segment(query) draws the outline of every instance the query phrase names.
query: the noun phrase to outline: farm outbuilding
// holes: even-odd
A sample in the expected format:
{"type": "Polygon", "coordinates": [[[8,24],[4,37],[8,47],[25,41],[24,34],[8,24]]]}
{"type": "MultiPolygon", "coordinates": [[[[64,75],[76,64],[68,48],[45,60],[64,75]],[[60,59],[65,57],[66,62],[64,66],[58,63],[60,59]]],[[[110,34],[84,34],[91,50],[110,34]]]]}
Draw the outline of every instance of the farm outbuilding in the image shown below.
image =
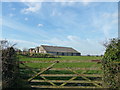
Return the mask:
{"type": "Polygon", "coordinates": [[[35,49],[34,48],[30,48],[29,51],[29,53],[36,53],[35,49]]]}
{"type": "Polygon", "coordinates": [[[52,46],[42,45],[38,48],[39,50],[38,49],[39,53],[49,53],[55,55],[69,56],[79,56],[82,54],[80,53],[76,50],[70,47],[66,47],[52,46]]]}

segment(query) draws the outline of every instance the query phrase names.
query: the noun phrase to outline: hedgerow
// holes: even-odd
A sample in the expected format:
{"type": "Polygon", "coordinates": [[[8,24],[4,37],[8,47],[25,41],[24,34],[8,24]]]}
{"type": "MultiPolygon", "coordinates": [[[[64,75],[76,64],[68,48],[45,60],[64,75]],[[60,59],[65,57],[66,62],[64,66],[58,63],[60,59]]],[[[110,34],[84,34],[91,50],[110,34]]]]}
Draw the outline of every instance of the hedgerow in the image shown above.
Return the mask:
{"type": "Polygon", "coordinates": [[[21,78],[21,74],[19,70],[19,58],[17,57],[17,53],[15,48],[14,47],[15,43],[14,45],[10,45],[10,43],[6,40],[1,40],[0,43],[0,50],[2,58],[1,57],[2,61],[2,90],[24,90],[24,88],[28,88],[26,89],[31,90],[30,87],[26,81],[25,81],[21,78]]]}
{"type": "Polygon", "coordinates": [[[35,58],[54,58],[59,56],[55,56],[51,54],[47,53],[28,53],[24,54],[20,54],[22,55],[35,58]]]}
{"type": "Polygon", "coordinates": [[[114,38],[112,39],[111,39],[109,43],[105,44],[106,50],[106,51],[103,57],[102,62],[102,66],[104,73],[104,78],[103,76],[104,84],[104,85],[110,88],[119,88],[120,90],[120,39],[116,39],[114,38]]]}
{"type": "Polygon", "coordinates": [[[2,88],[4,89],[8,88],[12,88],[17,85],[17,83],[19,75],[19,64],[18,59],[16,55],[16,52],[13,46],[9,46],[9,45],[8,41],[4,40],[0,41],[1,46],[0,44],[2,55],[1,54],[2,58],[2,88]]]}

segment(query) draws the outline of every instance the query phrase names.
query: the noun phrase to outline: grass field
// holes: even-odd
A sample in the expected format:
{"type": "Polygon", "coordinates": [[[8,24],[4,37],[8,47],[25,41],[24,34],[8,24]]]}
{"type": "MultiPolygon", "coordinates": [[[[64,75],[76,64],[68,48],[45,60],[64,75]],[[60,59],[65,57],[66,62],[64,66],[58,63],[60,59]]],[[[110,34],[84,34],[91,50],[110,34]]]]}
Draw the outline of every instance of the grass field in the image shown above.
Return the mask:
{"type": "MultiPolygon", "coordinates": [[[[20,56],[19,54],[19,57],[20,61],[68,61],[72,60],[73,61],[72,63],[66,62],[57,63],[52,67],[55,68],[69,68],[67,67],[74,68],[92,68],[101,67],[101,64],[97,64],[96,62],[89,62],[89,61],[91,60],[101,60],[102,58],[103,57],[89,56],[62,56],[59,58],[33,58],[24,56],[20,56]],[[84,61],[81,62],[77,62],[75,61],[84,61]],[[87,60],[88,62],[83,62],[87,60]]],[[[32,68],[39,69],[45,68],[51,65],[53,63],[48,62],[50,63],[26,63],[24,64],[32,68]]],[[[92,71],[87,71],[87,73],[101,73],[101,71],[99,70],[90,70],[92,71]]],[[[80,73],[82,71],[80,70],[75,70],[80,73]]],[[[54,69],[53,71],[49,71],[50,74],[50,72],[52,73],[54,72],[55,73],[54,69]]],[[[65,74],[65,71],[61,71],[62,74],[64,72],[65,74]]],[[[20,67],[23,67],[21,64],[20,67]]],[[[58,73],[60,73],[59,71],[58,73]]]]}
{"type": "Polygon", "coordinates": [[[33,58],[19,55],[18,58],[19,56],[20,61],[34,61],[32,60],[37,61],[48,61],[61,60],[92,60],[97,59],[101,60],[102,58],[103,57],[90,56],[60,56],[60,58],[33,58]]]}
{"type": "MultiPolygon", "coordinates": [[[[59,63],[57,63],[51,68],[56,69],[60,69],[62,68],[63,70],[48,70],[42,73],[43,74],[65,74],[63,75],[71,74],[75,74],[74,71],[76,72],[77,73],[82,74],[84,71],[84,74],[92,74],[90,75],[97,74],[102,74],[102,70],[86,70],[86,68],[99,68],[101,67],[101,63],[98,64],[97,62],[91,62],[91,60],[101,60],[102,58],[103,57],[89,56],[60,56],[60,58],[33,58],[24,56],[20,56],[20,55],[18,56],[20,61],[31,61],[31,62],[25,63],[24,63],[25,65],[30,67],[33,70],[23,68],[26,66],[20,64],[21,69],[20,70],[21,76],[24,80],[28,80],[30,78],[34,75],[36,74],[32,71],[38,72],[42,71],[43,68],[46,68],[50,66],[55,61],[59,61],[59,63]],[[85,68],[85,70],[74,70],[72,71],[68,70],[64,70],[66,68],[85,68]],[[32,61],[33,61],[34,61],[33,64],[32,61]],[[46,63],[41,63],[44,62],[46,63]],[[52,60],[53,62],[51,62],[52,60]],[[40,62],[41,61],[43,62],[40,62]],[[70,62],[71,61],[73,62],[70,62]]],[[[67,77],[66,76],[62,77],[58,76],[60,77],[53,76],[55,77],[45,77],[46,79],[51,80],[68,80],[72,78],[71,76],[67,77]]],[[[43,82],[41,83],[32,83],[30,84],[37,85],[35,84],[42,85],[47,85],[51,84],[47,82],[43,82]]],[[[92,78],[88,77],[91,79],[96,80],[101,80],[101,77],[90,77],[92,78]]],[[[33,79],[38,80],[42,80],[44,79],[40,77],[42,76],[38,76],[33,79]]],[[[79,76],[74,80],[83,80],[85,79],[80,76],[79,76]]],[[[56,85],[58,84],[60,83],[56,83],[56,85]]]]}

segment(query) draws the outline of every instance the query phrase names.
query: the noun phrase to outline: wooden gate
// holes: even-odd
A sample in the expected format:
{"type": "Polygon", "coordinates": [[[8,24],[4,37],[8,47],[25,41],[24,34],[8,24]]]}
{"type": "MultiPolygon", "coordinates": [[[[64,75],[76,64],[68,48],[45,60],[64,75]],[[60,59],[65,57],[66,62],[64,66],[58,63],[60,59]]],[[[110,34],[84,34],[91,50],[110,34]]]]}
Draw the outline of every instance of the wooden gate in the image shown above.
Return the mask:
{"type": "MultiPolygon", "coordinates": [[[[49,66],[46,68],[39,69],[41,70],[39,72],[35,72],[35,70],[27,66],[23,63],[20,64],[23,64],[26,68],[27,69],[28,69],[32,71],[33,72],[35,73],[28,79],[28,81],[31,85],[31,87],[36,88],[103,88],[102,83],[102,74],[87,74],[85,73],[89,70],[100,70],[100,68],[72,68],[68,67],[64,68],[54,68],[53,66],[57,64],[57,63],[66,62],[73,63],[73,61],[56,61],[54,62],[49,66]],[[51,70],[63,71],[66,71],[64,70],[72,72],[72,74],[46,74],[43,72],[49,71],[51,70]],[[53,77],[62,77],[60,78],[64,77],[63,79],[63,80],[56,79],[52,80],[54,79],[50,80],[52,79],[48,79],[53,77]],[[76,70],[82,70],[82,72],[80,73],[76,72],[76,70]],[[35,78],[39,76],[41,78],[37,78],[37,79],[35,78]],[[36,86],[36,83],[43,83],[41,84],[37,84],[36,86]],[[100,78],[100,80],[96,80],[99,78],[100,78]],[[67,80],[65,79],[64,78],[68,78],[67,80]],[[81,78],[82,79],[77,79],[77,78],[81,78]],[[45,86],[44,84],[45,82],[45,86]]],[[[36,62],[39,63],[45,63],[47,62],[38,61],[40,62],[36,62]]],[[[78,62],[80,62],[79,60],[78,62]]]]}

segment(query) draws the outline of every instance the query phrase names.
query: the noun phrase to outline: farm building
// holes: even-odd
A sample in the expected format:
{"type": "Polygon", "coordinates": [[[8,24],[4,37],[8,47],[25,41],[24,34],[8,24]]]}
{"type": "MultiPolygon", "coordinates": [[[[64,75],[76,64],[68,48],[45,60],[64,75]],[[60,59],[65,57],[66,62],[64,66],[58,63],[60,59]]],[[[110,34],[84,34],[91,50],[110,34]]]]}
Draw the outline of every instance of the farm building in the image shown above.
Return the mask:
{"type": "Polygon", "coordinates": [[[53,46],[41,45],[40,47],[36,47],[35,50],[36,53],[49,53],[55,55],[69,56],[79,56],[82,54],[80,53],[74,49],[70,47],[63,47],[53,46]]]}
{"type": "Polygon", "coordinates": [[[34,48],[30,48],[29,51],[29,53],[36,53],[34,48]]]}

